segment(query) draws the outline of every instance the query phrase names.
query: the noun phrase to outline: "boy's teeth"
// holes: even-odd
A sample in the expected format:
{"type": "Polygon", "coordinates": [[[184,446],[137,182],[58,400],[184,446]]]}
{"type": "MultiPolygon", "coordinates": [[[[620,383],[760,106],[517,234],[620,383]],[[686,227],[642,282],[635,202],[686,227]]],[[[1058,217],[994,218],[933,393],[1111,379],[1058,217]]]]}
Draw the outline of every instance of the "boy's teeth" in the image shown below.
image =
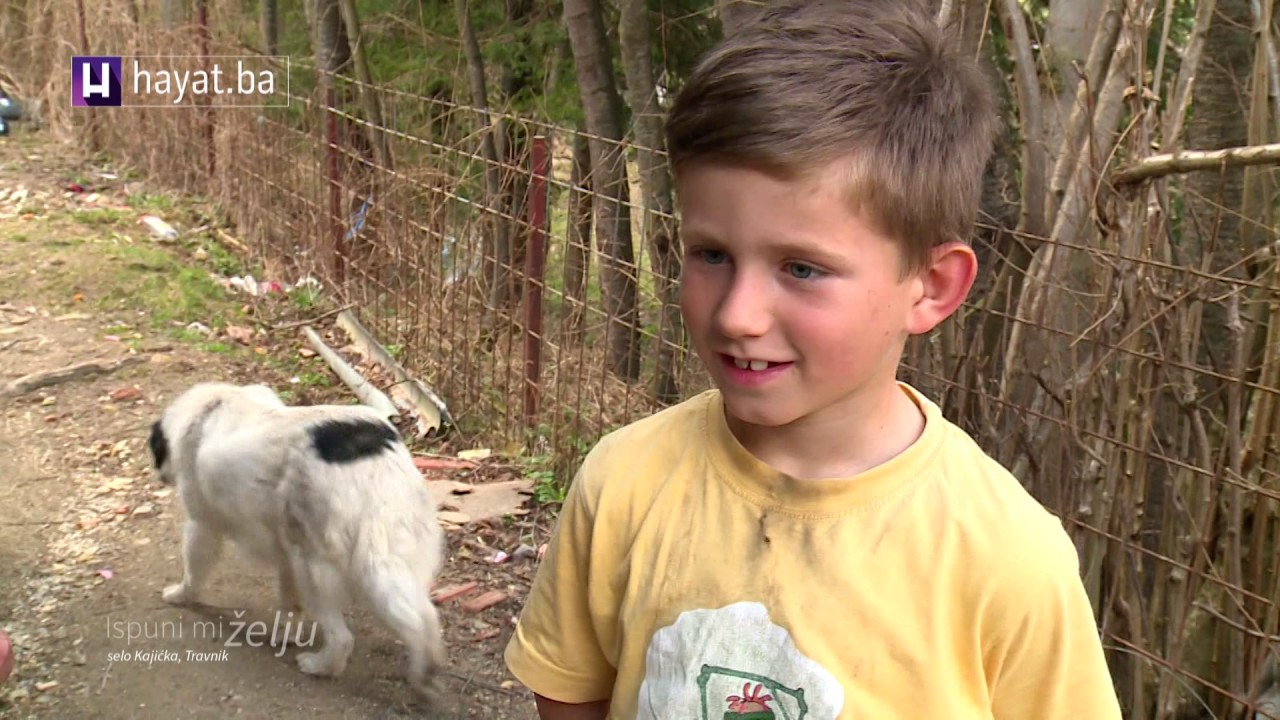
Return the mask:
{"type": "Polygon", "coordinates": [[[759,360],[747,360],[739,358],[734,358],[734,363],[737,368],[742,369],[749,369],[753,371],[761,371],[767,369],[769,364],[767,361],[759,360]]]}

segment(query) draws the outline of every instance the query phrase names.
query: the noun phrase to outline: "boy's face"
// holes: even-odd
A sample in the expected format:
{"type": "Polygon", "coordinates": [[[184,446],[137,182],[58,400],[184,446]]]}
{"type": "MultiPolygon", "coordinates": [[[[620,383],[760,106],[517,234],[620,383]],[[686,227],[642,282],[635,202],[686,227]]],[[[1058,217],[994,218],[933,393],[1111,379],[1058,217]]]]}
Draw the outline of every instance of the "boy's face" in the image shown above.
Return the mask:
{"type": "Polygon", "coordinates": [[[773,427],[808,419],[842,420],[875,405],[888,389],[897,392],[896,369],[908,334],[925,331],[942,318],[930,298],[929,270],[903,277],[901,252],[893,242],[877,233],[853,212],[834,169],[815,180],[786,181],[746,168],[699,163],[683,170],[680,179],[681,234],[685,252],[680,284],[682,311],[695,348],[722,394],[728,413],[744,423],[773,427]]]}

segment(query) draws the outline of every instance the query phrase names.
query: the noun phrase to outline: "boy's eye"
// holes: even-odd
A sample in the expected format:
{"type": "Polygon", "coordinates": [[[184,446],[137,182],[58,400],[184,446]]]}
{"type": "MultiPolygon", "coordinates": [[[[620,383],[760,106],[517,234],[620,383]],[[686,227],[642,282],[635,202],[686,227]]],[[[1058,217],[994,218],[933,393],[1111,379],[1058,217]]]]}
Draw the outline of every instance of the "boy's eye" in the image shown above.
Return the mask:
{"type": "Polygon", "coordinates": [[[817,269],[812,266],[801,263],[788,263],[788,273],[794,278],[799,279],[810,279],[818,274],[817,269]]]}
{"type": "Polygon", "coordinates": [[[717,250],[704,249],[697,252],[698,254],[705,263],[709,264],[719,264],[725,261],[726,257],[725,253],[717,250]]]}

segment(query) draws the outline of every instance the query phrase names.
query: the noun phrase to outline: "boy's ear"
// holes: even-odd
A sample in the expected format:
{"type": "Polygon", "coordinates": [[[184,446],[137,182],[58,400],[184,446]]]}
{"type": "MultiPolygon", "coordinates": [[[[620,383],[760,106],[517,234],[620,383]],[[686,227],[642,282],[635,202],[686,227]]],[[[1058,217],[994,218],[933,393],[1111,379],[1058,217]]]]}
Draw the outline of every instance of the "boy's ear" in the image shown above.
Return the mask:
{"type": "Polygon", "coordinates": [[[931,251],[930,265],[916,278],[921,285],[921,293],[912,307],[907,329],[913,335],[929,332],[954,312],[966,298],[976,278],[978,264],[975,253],[968,244],[958,241],[954,241],[934,247],[931,251]]]}

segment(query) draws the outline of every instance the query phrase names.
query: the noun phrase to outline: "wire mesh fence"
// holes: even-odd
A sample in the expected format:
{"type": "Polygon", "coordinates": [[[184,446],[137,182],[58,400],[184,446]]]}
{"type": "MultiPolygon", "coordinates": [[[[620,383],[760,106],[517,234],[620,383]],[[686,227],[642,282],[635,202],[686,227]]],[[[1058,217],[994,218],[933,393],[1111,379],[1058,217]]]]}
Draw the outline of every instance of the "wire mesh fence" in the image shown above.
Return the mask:
{"type": "MultiPolygon", "coordinates": [[[[1276,654],[1280,631],[1280,547],[1280,328],[1275,236],[1268,212],[1247,218],[1222,201],[1221,187],[1247,172],[1270,174],[1270,169],[1219,168],[1175,183],[1080,182],[1063,201],[1089,208],[1090,232],[1052,239],[1015,234],[1001,218],[988,218],[973,235],[984,275],[958,316],[911,344],[902,378],[922,388],[1065,522],[1080,549],[1081,565],[1128,717],[1280,717],[1276,654]]],[[[117,109],[65,120],[153,181],[214,197],[266,273],[288,282],[314,275],[442,397],[468,440],[553,458],[562,480],[600,435],[709,386],[684,336],[675,297],[677,217],[650,207],[636,181],[622,192],[602,185],[598,162],[619,162],[635,150],[576,130],[330,75],[294,58],[285,108],[117,109]],[[383,122],[371,123],[359,109],[362,95],[376,97],[383,122]]],[[[93,32],[125,49],[138,45],[136,28],[109,4],[94,10],[93,32]]],[[[150,52],[191,48],[191,35],[147,33],[150,52]]],[[[209,36],[207,53],[245,54],[245,48],[209,36]]],[[[45,93],[66,98],[63,74],[48,72],[45,93]]],[[[1137,134],[1127,140],[1133,157],[1151,153],[1137,134]]]]}

